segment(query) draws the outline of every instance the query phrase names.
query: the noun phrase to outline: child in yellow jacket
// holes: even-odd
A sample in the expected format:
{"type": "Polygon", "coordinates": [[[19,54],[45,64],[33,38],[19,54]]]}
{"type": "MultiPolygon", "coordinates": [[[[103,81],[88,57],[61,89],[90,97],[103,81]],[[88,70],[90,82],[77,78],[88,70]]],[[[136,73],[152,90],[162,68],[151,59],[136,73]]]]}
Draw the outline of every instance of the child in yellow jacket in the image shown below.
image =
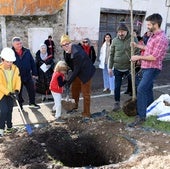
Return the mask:
{"type": "Polygon", "coordinates": [[[5,123],[7,126],[7,130],[11,130],[12,128],[12,117],[13,105],[14,101],[13,99],[15,93],[15,97],[19,92],[21,87],[21,81],[19,71],[19,69],[12,63],[16,60],[14,52],[11,48],[6,47],[6,48],[3,49],[0,56],[1,56],[0,71],[0,137],[2,137],[4,133],[5,127],[5,123]]]}

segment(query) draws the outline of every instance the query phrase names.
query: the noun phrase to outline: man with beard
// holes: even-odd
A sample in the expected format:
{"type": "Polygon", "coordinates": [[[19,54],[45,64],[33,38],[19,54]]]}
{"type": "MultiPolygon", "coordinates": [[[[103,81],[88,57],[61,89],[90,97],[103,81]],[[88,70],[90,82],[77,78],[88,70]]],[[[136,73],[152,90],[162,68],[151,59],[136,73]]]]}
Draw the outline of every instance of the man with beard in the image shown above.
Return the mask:
{"type": "Polygon", "coordinates": [[[144,55],[137,55],[131,56],[131,61],[135,62],[137,61],[141,61],[142,77],[137,89],[137,110],[138,114],[134,122],[129,124],[129,127],[134,127],[138,125],[140,125],[145,121],[146,117],[146,110],[149,105],[154,101],[153,94],[153,85],[154,81],[160,72],[162,68],[162,62],[166,54],[167,49],[168,45],[168,40],[164,32],[161,28],[162,18],[160,14],[155,13],[151,15],[146,18],[147,28],[152,34],[148,41],[146,46],[141,45],[134,43],[132,43],[133,46],[142,49],[144,49],[144,55]]]}
{"type": "MultiPolygon", "coordinates": [[[[132,92],[131,78],[130,71],[130,61],[131,49],[130,44],[131,40],[131,36],[126,25],[123,23],[122,23],[118,26],[117,31],[117,37],[115,37],[112,41],[110,52],[109,65],[109,72],[110,76],[113,76],[114,73],[115,79],[115,85],[114,96],[115,102],[113,107],[113,111],[118,111],[120,108],[120,92],[122,80],[123,76],[127,77],[128,81],[128,86],[127,91],[128,93],[132,92]],[[114,71],[113,69],[114,67],[114,71]]],[[[135,42],[137,42],[137,38],[135,38],[135,42]]]]}

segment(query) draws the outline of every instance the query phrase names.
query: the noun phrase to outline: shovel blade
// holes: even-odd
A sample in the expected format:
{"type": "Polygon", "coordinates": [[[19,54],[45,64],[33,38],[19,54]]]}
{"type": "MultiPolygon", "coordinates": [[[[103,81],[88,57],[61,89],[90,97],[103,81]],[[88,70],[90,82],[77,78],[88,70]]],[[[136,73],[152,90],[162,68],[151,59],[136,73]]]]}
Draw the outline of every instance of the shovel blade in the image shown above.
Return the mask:
{"type": "Polygon", "coordinates": [[[62,102],[62,107],[67,111],[73,110],[76,106],[75,101],[68,99],[70,100],[62,100],[62,101],[61,104],[62,102]]]}
{"type": "Polygon", "coordinates": [[[32,134],[32,129],[30,125],[31,124],[26,124],[25,126],[27,131],[29,135],[32,134]]]}

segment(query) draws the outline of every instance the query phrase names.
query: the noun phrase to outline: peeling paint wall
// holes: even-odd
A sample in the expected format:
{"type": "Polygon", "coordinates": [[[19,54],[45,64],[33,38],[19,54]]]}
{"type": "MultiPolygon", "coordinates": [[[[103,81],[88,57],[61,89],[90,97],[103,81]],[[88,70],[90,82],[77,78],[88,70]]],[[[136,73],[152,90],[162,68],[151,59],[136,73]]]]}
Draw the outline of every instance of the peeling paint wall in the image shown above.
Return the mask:
{"type": "Polygon", "coordinates": [[[0,3],[0,15],[35,15],[47,15],[56,13],[57,8],[58,10],[61,9],[66,0],[1,0],[0,3]]]}

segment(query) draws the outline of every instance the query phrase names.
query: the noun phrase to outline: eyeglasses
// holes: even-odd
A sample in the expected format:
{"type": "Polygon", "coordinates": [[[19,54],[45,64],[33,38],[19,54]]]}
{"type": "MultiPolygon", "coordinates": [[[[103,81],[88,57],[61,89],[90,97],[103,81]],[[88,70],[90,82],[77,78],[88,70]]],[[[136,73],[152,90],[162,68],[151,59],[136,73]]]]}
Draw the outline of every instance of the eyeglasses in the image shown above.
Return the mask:
{"type": "Polygon", "coordinates": [[[88,43],[88,41],[83,41],[83,43],[88,43]]]}
{"type": "Polygon", "coordinates": [[[62,44],[61,47],[66,47],[71,43],[64,43],[66,44],[62,44]]]}

